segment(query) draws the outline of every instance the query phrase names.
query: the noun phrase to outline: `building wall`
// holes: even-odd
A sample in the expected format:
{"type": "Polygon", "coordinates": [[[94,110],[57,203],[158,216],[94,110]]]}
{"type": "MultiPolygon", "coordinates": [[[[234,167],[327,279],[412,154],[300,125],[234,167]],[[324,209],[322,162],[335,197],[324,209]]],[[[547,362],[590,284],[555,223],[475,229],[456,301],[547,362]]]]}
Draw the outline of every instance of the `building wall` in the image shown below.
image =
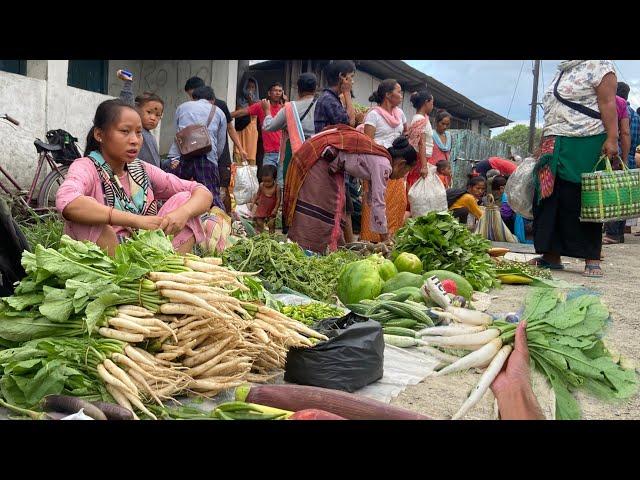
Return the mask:
{"type": "MultiPolygon", "coordinates": [[[[0,71],[0,113],[6,113],[20,122],[20,126],[15,128],[6,122],[0,120],[0,165],[6,169],[22,185],[28,189],[27,183],[31,181],[36,169],[36,151],[33,145],[34,140],[37,136],[44,140],[44,134],[46,130],[46,81],[0,71]]],[[[6,183],[4,176],[0,175],[0,181],[6,183]]]]}
{"type": "Polygon", "coordinates": [[[163,120],[154,133],[159,141],[161,154],[167,153],[174,135],[174,116],[176,107],[187,99],[182,87],[189,77],[197,75],[213,86],[217,96],[228,103],[231,110],[235,108],[237,60],[117,60],[109,61],[108,95],[101,94],[67,86],[68,60],[28,60],[27,65],[27,76],[12,74],[0,70],[0,113],[7,113],[21,122],[15,131],[7,122],[0,122],[0,163],[23,186],[29,185],[36,170],[36,151],[33,145],[35,138],[45,139],[46,130],[61,128],[68,131],[79,139],[79,145],[82,151],[97,107],[102,101],[119,96],[122,86],[115,73],[118,68],[129,69],[134,75],[134,92],[154,91],[165,100],[165,111],[163,120]]]}

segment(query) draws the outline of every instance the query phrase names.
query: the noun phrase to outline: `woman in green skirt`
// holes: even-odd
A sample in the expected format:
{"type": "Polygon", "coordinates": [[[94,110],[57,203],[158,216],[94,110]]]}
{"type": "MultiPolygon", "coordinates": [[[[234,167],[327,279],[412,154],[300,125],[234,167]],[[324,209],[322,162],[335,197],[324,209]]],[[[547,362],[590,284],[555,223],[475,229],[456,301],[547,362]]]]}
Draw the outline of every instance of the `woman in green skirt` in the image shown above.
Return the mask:
{"type": "Polygon", "coordinates": [[[536,252],[542,254],[531,262],[539,266],[554,269],[563,269],[561,256],[567,256],[585,259],[584,275],[590,277],[603,277],[600,263],[602,243],[602,224],[580,222],[581,197],[581,174],[592,172],[602,154],[612,157],[618,154],[618,130],[615,98],[617,81],[613,62],[608,60],[572,60],[560,62],[558,71],[544,94],[544,126],[535,173],[536,191],[533,207],[534,243],[536,252]]]}

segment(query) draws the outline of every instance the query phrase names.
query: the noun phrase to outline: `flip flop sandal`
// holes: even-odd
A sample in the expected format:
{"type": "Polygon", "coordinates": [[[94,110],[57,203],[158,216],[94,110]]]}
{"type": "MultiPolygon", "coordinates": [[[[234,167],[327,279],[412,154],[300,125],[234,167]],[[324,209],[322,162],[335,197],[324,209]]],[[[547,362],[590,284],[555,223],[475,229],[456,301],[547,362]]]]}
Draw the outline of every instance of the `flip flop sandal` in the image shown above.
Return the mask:
{"type": "Polygon", "coordinates": [[[618,241],[605,236],[603,239],[602,243],[608,245],[613,245],[621,243],[621,242],[618,241]]]}
{"type": "Polygon", "coordinates": [[[589,264],[585,265],[585,270],[582,275],[585,277],[594,278],[602,278],[604,275],[600,266],[598,265],[589,264]]]}
{"type": "Polygon", "coordinates": [[[546,268],[552,270],[563,270],[566,268],[561,263],[557,264],[551,263],[543,259],[543,257],[536,257],[530,262],[529,263],[540,268],[546,268]]]}

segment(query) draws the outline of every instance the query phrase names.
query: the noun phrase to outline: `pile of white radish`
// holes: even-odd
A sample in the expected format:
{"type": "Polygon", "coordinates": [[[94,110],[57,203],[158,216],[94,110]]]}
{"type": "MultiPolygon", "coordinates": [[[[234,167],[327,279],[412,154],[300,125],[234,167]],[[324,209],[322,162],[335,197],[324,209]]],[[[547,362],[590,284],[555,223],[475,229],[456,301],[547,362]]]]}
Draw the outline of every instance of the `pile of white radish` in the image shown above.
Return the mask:
{"type": "Polygon", "coordinates": [[[265,382],[277,375],[284,366],[288,348],[314,346],[312,339],[319,340],[329,339],[301,323],[265,306],[241,301],[230,294],[235,290],[248,291],[240,277],[256,274],[233,271],[221,266],[218,258],[202,258],[201,261],[185,260],[185,266],[192,271],[178,273],[152,272],[147,275],[166,302],[161,304],[159,314],[135,305],[121,305],[114,316],[107,319],[108,327],[101,327],[98,332],[102,336],[130,343],[124,350],[127,355],[115,354],[98,366],[98,373],[112,396],[120,405],[132,411],[134,407],[152,418],[156,418],[143,403],[161,403],[180,394],[193,394],[210,398],[227,389],[249,382],[265,382]],[[154,354],[133,346],[148,340],[159,341],[161,350],[154,354]]]}

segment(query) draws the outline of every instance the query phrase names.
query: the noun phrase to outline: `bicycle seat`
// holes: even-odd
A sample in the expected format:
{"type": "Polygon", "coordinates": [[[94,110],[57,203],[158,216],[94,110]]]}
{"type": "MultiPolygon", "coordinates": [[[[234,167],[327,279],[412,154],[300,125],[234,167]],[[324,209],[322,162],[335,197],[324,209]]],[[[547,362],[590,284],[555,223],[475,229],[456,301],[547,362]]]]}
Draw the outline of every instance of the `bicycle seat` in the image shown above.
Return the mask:
{"type": "Polygon", "coordinates": [[[40,153],[44,150],[51,152],[61,150],[62,147],[60,145],[56,145],[50,144],[44,142],[39,139],[34,140],[34,144],[38,153],[40,153]]]}

